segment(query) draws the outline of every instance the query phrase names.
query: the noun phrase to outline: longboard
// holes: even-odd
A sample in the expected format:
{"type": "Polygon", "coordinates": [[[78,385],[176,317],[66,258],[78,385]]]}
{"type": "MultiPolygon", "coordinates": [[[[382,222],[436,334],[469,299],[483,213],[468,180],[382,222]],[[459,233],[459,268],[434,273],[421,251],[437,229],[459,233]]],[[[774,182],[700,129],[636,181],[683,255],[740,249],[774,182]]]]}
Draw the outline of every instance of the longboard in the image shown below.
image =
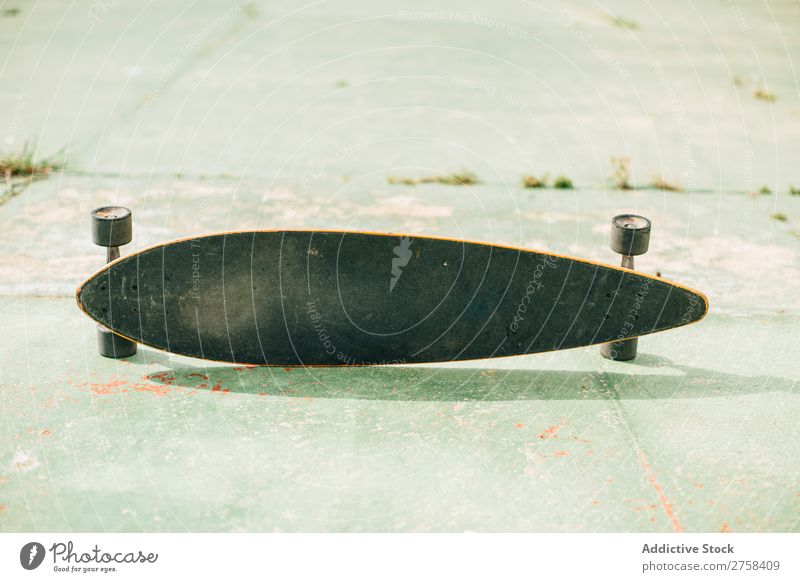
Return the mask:
{"type": "Polygon", "coordinates": [[[182,355],[243,364],[288,366],[305,365],[357,365],[442,362],[528,354],[586,346],[636,337],[685,325],[702,319],[709,308],[704,294],[670,281],[626,269],[552,253],[443,238],[348,231],[235,231],[183,239],[154,246],[115,260],[90,277],[77,289],[77,303],[86,314],[121,336],[152,347],[182,355]]]}

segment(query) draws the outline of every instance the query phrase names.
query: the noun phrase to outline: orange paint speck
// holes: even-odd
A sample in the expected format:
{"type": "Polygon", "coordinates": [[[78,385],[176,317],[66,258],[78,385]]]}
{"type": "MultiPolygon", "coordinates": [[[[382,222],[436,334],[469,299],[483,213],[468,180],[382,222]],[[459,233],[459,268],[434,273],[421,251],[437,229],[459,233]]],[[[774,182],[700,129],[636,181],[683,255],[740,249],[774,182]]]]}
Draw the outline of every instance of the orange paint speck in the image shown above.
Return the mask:
{"type": "Polygon", "coordinates": [[[50,430],[48,429],[46,429],[41,432],[41,434],[42,436],[47,437],[51,435],[52,434],[50,430]]]}
{"type": "Polygon", "coordinates": [[[514,426],[515,428],[520,429],[524,428],[524,424],[522,423],[516,423],[514,426]]]}
{"type": "Polygon", "coordinates": [[[564,450],[560,451],[557,451],[553,453],[553,456],[556,457],[564,457],[569,455],[568,451],[562,451],[564,450]]]}
{"type": "Polygon", "coordinates": [[[557,438],[556,434],[561,427],[562,429],[562,425],[552,425],[546,429],[540,434],[538,436],[539,439],[546,439],[557,438]]]}
{"type": "Polygon", "coordinates": [[[292,372],[293,370],[293,368],[287,367],[283,369],[285,370],[283,371],[288,372],[292,372]]]}
{"type": "Polygon", "coordinates": [[[720,531],[720,533],[731,533],[732,531],[728,523],[726,522],[722,524],[720,531]]]}
{"type": "Polygon", "coordinates": [[[600,504],[600,500],[598,499],[593,499],[592,502],[593,505],[598,505],[600,504]]]}

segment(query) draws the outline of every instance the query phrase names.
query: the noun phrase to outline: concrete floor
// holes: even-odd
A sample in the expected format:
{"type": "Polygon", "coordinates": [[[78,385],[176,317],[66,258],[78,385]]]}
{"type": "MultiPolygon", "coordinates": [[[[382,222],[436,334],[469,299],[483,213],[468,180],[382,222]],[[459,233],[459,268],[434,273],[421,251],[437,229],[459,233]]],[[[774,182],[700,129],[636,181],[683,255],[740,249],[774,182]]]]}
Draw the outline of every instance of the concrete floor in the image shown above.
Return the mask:
{"type": "Polygon", "coordinates": [[[800,334],[800,197],[787,194],[790,185],[800,186],[800,96],[793,57],[800,48],[800,7],[792,2],[681,3],[658,7],[628,2],[575,2],[538,6],[528,2],[368,4],[351,0],[301,5],[282,3],[140,5],[127,3],[18,3],[0,7],[0,122],[5,150],[33,141],[44,155],[66,148],[72,168],[33,183],[0,207],[0,522],[1,531],[800,531],[800,334]],[[711,300],[711,313],[701,324],[641,339],[641,357],[633,364],[607,362],[593,348],[457,365],[345,369],[259,369],[224,366],[143,349],[130,361],[108,361],[97,356],[93,324],[74,305],[73,290],[102,263],[103,251],[90,243],[88,212],[110,202],[134,209],[135,241],[126,251],[183,235],[246,228],[309,227],[405,231],[521,245],[615,263],[606,238],[611,215],[626,211],[643,213],[655,222],[650,251],[636,266],[702,290],[711,300]],[[630,155],[633,184],[644,186],[659,175],[682,184],[685,192],[611,189],[609,156],[630,155]],[[417,176],[465,169],[475,172],[483,182],[470,187],[389,185],[387,175],[417,176]],[[575,191],[525,190],[517,184],[524,173],[571,176],[575,191]],[[758,88],[776,94],[774,103],[753,97],[758,88]],[[749,195],[766,184],[772,195],[749,195]]]}

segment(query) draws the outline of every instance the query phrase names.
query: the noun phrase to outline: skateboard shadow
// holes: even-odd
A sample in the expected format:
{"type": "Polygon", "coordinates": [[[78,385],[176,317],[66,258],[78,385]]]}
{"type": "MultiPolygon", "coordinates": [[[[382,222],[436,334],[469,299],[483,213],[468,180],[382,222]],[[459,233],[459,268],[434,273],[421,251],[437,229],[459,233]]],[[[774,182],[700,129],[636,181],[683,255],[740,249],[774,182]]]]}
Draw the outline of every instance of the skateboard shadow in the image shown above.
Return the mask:
{"type": "Polygon", "coordinates": [[[668,399],[715,398],[769,392],[800,392],[795,382],[780,377],[766,376],[747,377],[717,371],[678,365],[666,358],[643,354],[636,359],[636,369],[628,373],[592,371],[516,370],[488,368],[420,367],[277,368],[259,367],[240,367],[216,364],[209,366],[176,365],[163,354],[149,353],[131,358],[132,363],[162,364],[169,369],[144,377],[149,381],[185,389],[264,396],[402,401],[503,401],[526,400],[668,399]]]}

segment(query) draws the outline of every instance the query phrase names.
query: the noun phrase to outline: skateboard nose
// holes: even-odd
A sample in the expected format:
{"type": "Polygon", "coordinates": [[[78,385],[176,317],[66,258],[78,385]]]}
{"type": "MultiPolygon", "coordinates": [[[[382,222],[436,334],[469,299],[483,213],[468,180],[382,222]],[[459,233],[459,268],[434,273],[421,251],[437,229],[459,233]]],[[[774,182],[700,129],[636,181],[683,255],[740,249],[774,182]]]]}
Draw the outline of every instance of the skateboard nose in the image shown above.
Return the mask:
{"type": "Polygon", "coordinates": [[[81,310],[99,323],[106,325],[110,322],[108,320],[110,306],[107,298],[108,294],[107,288],[101,291],[97,278],[93,278],[84,282],[78,290],[76,294],[77,303],[81,310]]]}

